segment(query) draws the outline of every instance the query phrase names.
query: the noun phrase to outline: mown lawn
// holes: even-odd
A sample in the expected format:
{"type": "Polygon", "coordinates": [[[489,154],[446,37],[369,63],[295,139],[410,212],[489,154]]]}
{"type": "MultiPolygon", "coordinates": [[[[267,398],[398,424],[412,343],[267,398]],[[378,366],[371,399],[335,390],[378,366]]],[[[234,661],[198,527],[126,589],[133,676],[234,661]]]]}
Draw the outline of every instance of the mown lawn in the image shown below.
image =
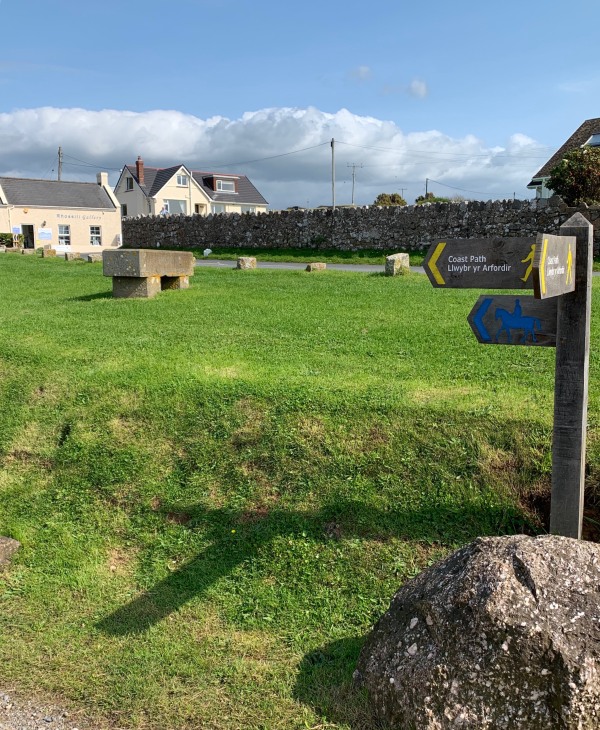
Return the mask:
{"type": "MultiPolygon", "coordinates": [[[[0,322],[0,533],[20,540],[23,546],[10,570],[0,577],[0,687],[40,693],[86,711],[100,727],[225,730],[327,728],[362,730],[371,727],[366,699],[352,688],[351,677],[363,638],[401,583],[453,549],[480,535],[544,530],[530,506],[548,495],[554,366],[552,349],[478,346],[465,320],[478,292],[434,290],[422,274],[396,278],[344,272],[197,270],[189,290],[164,292],[152,300],[114,300],[100,265],[6,255],[0,258],[1,317],[0,322]]],[[[596,499],[600,459],[598,444],[598,316],[593,317],[588,464],[590,503],[596,499]]]]}

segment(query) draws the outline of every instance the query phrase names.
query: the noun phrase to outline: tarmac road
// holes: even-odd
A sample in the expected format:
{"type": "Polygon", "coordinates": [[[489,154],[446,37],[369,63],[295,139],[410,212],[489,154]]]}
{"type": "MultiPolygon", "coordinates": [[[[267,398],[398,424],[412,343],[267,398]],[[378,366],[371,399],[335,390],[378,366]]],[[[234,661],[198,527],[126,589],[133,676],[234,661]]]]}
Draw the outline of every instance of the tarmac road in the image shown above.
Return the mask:
{"type": "MultiPolygon", "coordinates": [[[[339,264],[327,263],[327,270],[333,270],[350,271],[366,273],[383,273],[385,268],[384,265],[347,264],[339,264]]],[[[270,262],[258,261],[256,268],[294,270],[305,270],[308,263],[278,262],[270,262]]],[[[196,266],[203,267],[236,268],[236,260],[196,259],[196,266]]],[[[424,273],[423,267],[410,267],[410,271],[418,273],[424,273]]]]}

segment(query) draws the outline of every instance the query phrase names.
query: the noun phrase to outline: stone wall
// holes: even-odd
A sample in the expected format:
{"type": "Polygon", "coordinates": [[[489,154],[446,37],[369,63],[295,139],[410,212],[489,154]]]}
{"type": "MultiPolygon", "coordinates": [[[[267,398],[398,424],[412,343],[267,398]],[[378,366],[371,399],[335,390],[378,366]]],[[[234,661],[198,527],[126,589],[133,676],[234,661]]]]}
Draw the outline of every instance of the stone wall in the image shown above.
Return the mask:
{"type": "Polygon", "coordinates": [[[433,203],[421,206],[348,208],[271,212],[264,214],[222,214],[206,216],[137,217],[123,220],[123,246],[129,248],[201,248],[238,247],[262,249],[275,248],[334,248],[340,250],[374,249],[389,253],[402,249],[421,250],[428,247],[431,242],[444,238],[485,238],[495,236],[535,236],[536,232],[558,233],[560,225],[578,210],[596,227],[594,249],[597,254],[600,243],[600,208],[569,208],[556,196],[548,200],[433,203]]]}

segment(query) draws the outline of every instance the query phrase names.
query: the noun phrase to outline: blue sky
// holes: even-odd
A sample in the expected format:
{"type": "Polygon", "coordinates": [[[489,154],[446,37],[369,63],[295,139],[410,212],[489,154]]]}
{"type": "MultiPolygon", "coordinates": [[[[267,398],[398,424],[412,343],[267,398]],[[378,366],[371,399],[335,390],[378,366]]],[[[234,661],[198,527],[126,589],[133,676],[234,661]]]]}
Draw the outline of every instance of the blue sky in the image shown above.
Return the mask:
{"type": "Polygon", "coordinates": [[[267,0],[180,0],[177,4],[151,1],[0,0],[0,23],[4,30],[0,62],[0,175],[54,177],[58,145],[65,151],[65,179],[92,179],[98,169],[109,169],[113,183],[120,167],[142,155],[147,165],[164,166],[182,162],[195,169],[223,169],[248,175],[274,207],[331,203],[331,137],[336,139],[336,202],[350,202],[352,165],[356,165],[355,203],[369,204],[379,192],[402,192],[409,203],[427,187],[437,194],[481,199],[532,196],[526,188],[530,178],[585,118],[600,117],[600,68],[595,53],[600,7],[595,0],[574,0],[570,4],[521,2],[387,2],[371,3],[331,0],[286,3],[267,0]]]}

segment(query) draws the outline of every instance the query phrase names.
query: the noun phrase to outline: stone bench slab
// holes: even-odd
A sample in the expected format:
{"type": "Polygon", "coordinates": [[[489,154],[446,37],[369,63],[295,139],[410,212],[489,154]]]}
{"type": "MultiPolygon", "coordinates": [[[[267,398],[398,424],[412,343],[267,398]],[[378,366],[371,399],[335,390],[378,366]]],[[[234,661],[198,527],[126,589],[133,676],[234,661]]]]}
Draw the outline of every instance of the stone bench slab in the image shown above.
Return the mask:
{"type": "Polygon", "coordinates": [[[189,252],[165,251],[159,251],[143,249],[117,249],[119,250],[104,251],[103,260],[103,274],[106,276],[134,278],[158,277],[176,277],[193,275],[195,262],[193,254],[189,252]]]}

